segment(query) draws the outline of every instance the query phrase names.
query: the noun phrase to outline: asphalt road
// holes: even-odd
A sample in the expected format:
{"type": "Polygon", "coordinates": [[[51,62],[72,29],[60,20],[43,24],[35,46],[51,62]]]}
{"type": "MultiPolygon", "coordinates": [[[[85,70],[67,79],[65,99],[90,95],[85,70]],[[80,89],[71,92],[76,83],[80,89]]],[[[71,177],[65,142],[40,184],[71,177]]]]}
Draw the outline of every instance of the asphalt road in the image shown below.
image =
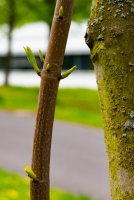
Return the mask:
{"type": "MultiPolygon", "coordinates": [[[[102,130],[98,129],[92,129],[88,127],[84,126],[77,126],[72,124],[55,121],[53,134],[51,156],[51,163],[50,178],[51,186],[54,187],[78,194],[84,194],[89,195],[95,198],[100,199],[109,200],[110,198],[109,186],[107,168],[107,163],[106,158],[104,141],[103,134],[102,130]]],[[[7,169],[7,170],[19,173],[25,175],[23,164],[26,163],[30,165],[31,154],[32,148],[32,141],[34,129],[35,115],[31,113],[21,112],[6,112],[0,111],[0,167],[7,169]]]]}

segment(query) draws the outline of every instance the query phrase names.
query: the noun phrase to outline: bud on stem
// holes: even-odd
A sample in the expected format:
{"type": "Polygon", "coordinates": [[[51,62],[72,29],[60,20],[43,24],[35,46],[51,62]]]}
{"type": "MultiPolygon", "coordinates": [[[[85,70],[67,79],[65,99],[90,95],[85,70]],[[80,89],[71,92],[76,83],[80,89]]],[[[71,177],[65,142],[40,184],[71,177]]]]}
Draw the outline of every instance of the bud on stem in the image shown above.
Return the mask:
{"type": "Polygon", "coordinates": [[[41,51],[40,49],[38,52],[41,62],[45,62],[43,61],[45,60],[41,51]]]}
{"type": "Polygon", "coordinates": [[[25,47],[23,47],[26,53],[27,57],[27,58],[29,62],[32,66],[38,75],[40,76],[41,71],[40,70],[38,67],[35,57],[31,49],[27,46],[25,47]]]}
{"type": "Polygon", "coordinates": [[[25,170],[29,177],[35,181],[37,181],[37,178],[35,174],[32,170],[28,165],[24,164],[24,166],[25,170]]]}
{"type": "Polygon", "coordinates": [[[61,6],[59,10],[59,18],[62,19],[63,17],[63,7],[61,6]]]}
{"type": "Polygon", "coordinates": [[[62,74],[61,75],[61,79],[63,79],[70,75],[70,74],[78,67],[74,66],[62,74]]]}

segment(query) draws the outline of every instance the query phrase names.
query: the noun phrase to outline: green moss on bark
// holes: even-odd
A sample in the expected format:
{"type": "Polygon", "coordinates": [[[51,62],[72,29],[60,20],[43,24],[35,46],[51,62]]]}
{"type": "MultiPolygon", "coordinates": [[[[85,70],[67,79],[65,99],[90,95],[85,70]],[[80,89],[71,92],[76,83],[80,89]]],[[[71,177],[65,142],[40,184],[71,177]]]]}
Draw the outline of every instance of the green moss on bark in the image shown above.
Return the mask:
{"type": "Polygon", "coordinates": [[[132,11],[133,6],[132,2],[120,0],[98,1],[94,0],[90,20],[88,23],[86,42],[91,49],[91,58],[95,68],[100,100],[100,104],[102,113],[104,130],[105,134],[105,139],[107,151],[109,171],[111,194],[112,200],[132,200],[134,197],[134,128],[132,124],[131,130],[124,125],[128,120],[134,124],[134,119],[129,115],[134,109],[134,66],[132,65],[134,62],[134,50],[133,46],[134,42],[134,27],[133,23],[134,19],[134,13],[132,11]]]}

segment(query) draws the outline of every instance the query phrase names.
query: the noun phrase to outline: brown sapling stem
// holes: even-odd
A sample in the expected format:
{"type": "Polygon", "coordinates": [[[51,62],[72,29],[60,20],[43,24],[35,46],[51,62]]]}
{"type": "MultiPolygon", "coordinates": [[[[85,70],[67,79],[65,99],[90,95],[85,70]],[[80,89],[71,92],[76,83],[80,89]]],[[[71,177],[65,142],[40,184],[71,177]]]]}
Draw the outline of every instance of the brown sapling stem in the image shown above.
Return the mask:
{"type": "Polygon", "coordinates": [[[31,178],[30,185],[30,200],[49,200],[49,173],[50,161],[51,141],[53,125],[55,108],[57,92],[61,75],[61,67],[63,63],[64,54],[69,30],[70,26],[73,9],[74,4],[74,0],[57,0],[52,25],[49,42],[43,69],[41,73],[41,80],[39,96],[37,113],[36,120],[33,145],[32,164],[32,169],[38,178],[39,181],[35,183],[31,178]],[[64,11],[64,17],[62,16],[64,11]],[[49,68],[48,66],[49,63],[49,68]]]}

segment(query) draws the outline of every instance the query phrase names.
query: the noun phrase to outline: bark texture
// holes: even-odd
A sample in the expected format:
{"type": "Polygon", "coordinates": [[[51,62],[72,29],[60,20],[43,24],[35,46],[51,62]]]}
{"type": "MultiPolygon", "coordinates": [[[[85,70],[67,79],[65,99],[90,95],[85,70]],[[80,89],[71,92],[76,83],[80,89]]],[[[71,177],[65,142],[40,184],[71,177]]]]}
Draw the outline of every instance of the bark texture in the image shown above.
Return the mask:
{"type": "Polygon", "coordinates": [[[96,74],[101,108],[102,113],[104,130],[108,161],[111,193],[111,200],[134,200],[134,50],[133,46],[134,42],[134,1],[124,0],[93,0],[92,5],[92,9],[90,19],[88,23],[87,32],[85,36],[87,45],[91,48],[91,58],[93,62],[96,74]]]}
{"type": "Polygon", "coordinates": [[[71,20],[73,10],[74,0],[57,0],[51,31],[50,36],[48,47],[43,69],[41,73],[41,79],[40,92],[39,96],[37,113],[35,130],[34,137],[33,148],[32,165],[32,169],[35,173],[39,181],[37,182],[31,180],[30,186],[31,200],[49,200],[49,171],[50,161],[51,141],[53,124],[55,107],[57,92],[60,79],[61,75],[61,70],[63,63],[64,54],[71,20]],[[63,7],[63,18],[59,18],[59,14],[58,13],[61,6],[63,7]],[[50,70],[47,70],[48,63],[50,66],[50,70]]]}

